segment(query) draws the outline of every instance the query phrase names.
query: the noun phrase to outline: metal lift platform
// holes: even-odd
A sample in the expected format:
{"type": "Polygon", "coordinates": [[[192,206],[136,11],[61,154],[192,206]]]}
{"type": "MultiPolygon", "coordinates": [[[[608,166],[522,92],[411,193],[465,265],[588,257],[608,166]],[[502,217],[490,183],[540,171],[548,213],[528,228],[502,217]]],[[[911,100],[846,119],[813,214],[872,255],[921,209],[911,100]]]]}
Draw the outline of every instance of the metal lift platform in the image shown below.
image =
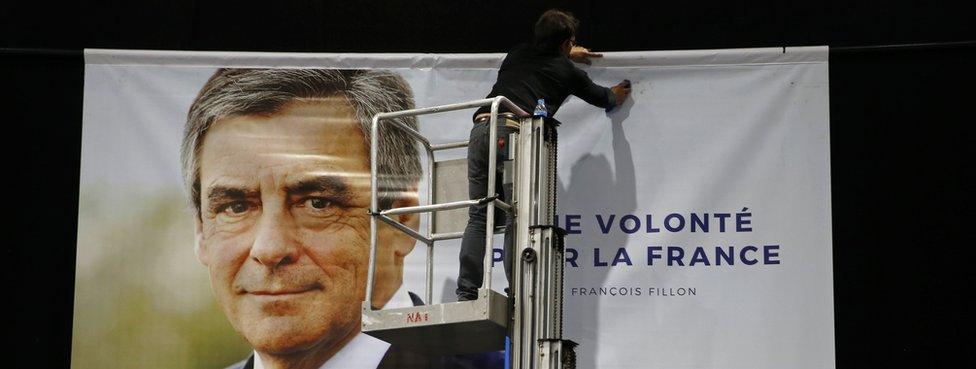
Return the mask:
{"type": "Polygon", "coordinates": [[[370,335],[392,344],[418,352],[435,355],[449,355],[504,350],[504,344],[507,334],[509,315],[507,310],[508,298],[498,292],[481,289],[478,300],[369,311],[363,312],[363,331],[370,335]]]}
{"type": "MultiPolygon", "coordinates": [[[[508,297],[491,289],[492,252],[486,252],[484,263],[484,279],[477,300],[432,304],[433,249],[435,241],[461,238],[462,234],[456,226],[466,224],[467,208],[478,203],[487,204],[487,225],[486,250],[492,250],[493,235],[498,231],[493,223],[495,210],[514,211],[513,206],[491,196],[481,200],[468,200],[466,191],[467,177],[461,173],[466,173],[466,161],[459,160],[436,162],[433,153],[438,150],[467,147],[467,141],[433,145],[417,131],[398,122],[395,118],[452,111],[491,105],[490,142],[497,142],[496,122],[499,105],[503,105],[520,116],[527,118],[528,114],[502,96],[464,103],[378,114],[373,118],[371,136],[371,176],[372,180],[371,231],[371,246],[366,295],[362,310],[362,332],[394,345],[422,353],[437,355],[450,355],[503,350],[511,321],[508,297]],[[464,183],[463,191],[453,190],[455,198],[464,200],[382,210],[378,209],[377,178],[378,127],[380,122],[391,124],[408,133],[426,148],[428,156],[428,198],[433,202],[445,198],[440,172],[447,173],[464,183]],[[385,222],[427,245],[426,305],[400,308],[375,309],[371,306],[375,267],[377,221],[385,222]],[[396,222],[391,216],[405,213],[431,213],[425,235],[396,222]],[[453,233],[443,228],[435,230],[435,224],[453,223],[453,233]],[[439,212],[448,212],[446,216],[439,218],[434,216],[439,212]]],[[[496,145],[489,145],[489,165],[488,194],[495,194],[496,145]]]]}

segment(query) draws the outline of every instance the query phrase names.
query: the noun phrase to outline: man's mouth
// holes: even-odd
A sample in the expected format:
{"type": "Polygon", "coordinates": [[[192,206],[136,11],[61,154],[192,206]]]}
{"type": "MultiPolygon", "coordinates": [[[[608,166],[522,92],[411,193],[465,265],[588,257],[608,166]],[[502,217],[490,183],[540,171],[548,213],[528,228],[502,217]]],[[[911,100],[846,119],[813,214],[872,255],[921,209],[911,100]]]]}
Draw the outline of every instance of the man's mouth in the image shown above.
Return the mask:
{"type": "Polygon", "coordinates": [[[249,293],[253,295],[262,296],[278,296],[293,295],[300,294],[312,291],[314,289],[308,288],[303,289],[297,289],[275,290],[266,290],[250,291],[249,293]]]}
{"type": "Polygon", "coordinates": [[[317,284],[310,284],[312,285],[284,287],[264,288],[257,288],[245,291],[246,293],[254,296],[275,297],[285,297],[306,294],[323,288],[317,284]]]}

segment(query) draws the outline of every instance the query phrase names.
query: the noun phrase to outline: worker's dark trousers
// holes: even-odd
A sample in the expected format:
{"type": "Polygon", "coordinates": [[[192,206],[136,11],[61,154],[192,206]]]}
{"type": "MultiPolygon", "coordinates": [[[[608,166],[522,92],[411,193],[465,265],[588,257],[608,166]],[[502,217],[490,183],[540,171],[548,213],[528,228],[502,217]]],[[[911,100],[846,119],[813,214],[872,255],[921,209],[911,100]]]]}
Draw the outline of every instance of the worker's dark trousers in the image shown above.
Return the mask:
{"type": "MultiPolygon", "coordinates": [[[[459,300],[477,300],[477,289],[481,287],[483,282],[486,233],[486,205],[474,205],[469,208],[469,219],[463,235],[459,258],[460,262],[457,293],[459,300]]],[[[480,199],[487,196],[489,149],[488,122],[475,123],[471,131],[468,149],[468,187],[470,199],[480,199]]],[[[504,125],[497,125],[498,140],[496,162],[496,192],[503,201],[510,202],[512,187],[502,185],[502,162],[508,155],[501,149],[508,146],[501,143],[508,141],[509,134],[518,130],[504,125]]],[[[497,207],[494,211],[495,226],[504,223],[510,232],[506,232],[504,245],[505,255],[504,269],[509,282],[511,271],[510,262],[511,246],[514,240],[513,218],[507,216],[506,212],[497,207]]]]}

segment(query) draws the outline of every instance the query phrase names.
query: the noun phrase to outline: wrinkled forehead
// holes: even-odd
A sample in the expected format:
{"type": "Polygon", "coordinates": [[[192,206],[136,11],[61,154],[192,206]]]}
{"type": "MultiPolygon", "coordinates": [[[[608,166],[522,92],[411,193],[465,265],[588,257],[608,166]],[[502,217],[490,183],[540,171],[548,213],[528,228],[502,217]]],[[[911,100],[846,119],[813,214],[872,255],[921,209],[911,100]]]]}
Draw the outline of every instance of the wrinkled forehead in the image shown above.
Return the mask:
{"type": "Polygon", "coordinates": [[[368,155],[363,134],[353,109],[344,97],[332,97],[300,100],[287,104],[273,114],[231,116],[217,121],[209,129],[200,149],[200,178],[202,190],[215,180],[222,178],[242,182],[255,180],[262,175],[306,175],[319,172],[349,177],[360,177],[364,174],[368,176],[368,155]]]}

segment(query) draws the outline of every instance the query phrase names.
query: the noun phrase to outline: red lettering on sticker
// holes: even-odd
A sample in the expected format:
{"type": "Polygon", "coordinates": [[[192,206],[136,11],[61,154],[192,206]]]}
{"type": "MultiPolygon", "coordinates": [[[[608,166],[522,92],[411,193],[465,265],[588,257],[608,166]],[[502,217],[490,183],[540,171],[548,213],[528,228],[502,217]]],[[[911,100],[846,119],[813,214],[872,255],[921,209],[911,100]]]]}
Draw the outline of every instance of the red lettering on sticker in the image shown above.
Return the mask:
{"type": "Polygon", "coordinates": [[[406,315],[406,319],[408,323],[428,322],[429,320],[429,313],[425,313],[415,312],[413,313],[409,313],[406,315]]]}

